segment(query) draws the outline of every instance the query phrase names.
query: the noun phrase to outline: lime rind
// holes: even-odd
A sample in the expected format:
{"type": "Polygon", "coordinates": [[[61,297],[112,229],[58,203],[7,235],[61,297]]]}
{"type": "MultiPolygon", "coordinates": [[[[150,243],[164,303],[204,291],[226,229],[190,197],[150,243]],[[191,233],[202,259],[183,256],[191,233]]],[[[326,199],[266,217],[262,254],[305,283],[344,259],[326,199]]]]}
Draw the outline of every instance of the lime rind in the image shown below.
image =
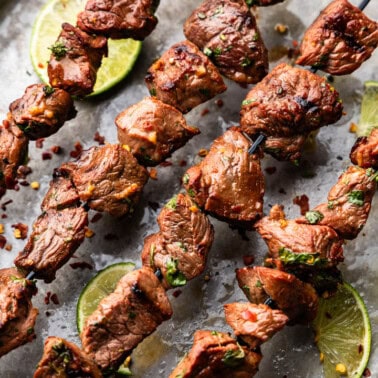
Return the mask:
{"type": "Polygon", "coordinates": [[[351,285],[345,283],[339,286],[339,291],[332,297],[328,299],[321,299],[319,305],[317,317],[313,324],[317,334],[317,345],[324,358],[323,365],[324,374],[325,378],[348,377],[356,378],[361,377],[368,363],[371,349],[371,325],[367,309],[360,295],[351,285]],[[336,364],[341,364],[347,367],[347,375],[340,374],[336,369],[336,364]],[[355,357],[363,353],[359,359],[355,357]]]}
{"type": "Polygon", "coordinates": [[[356,133],[359,136],[368,136],[373,128],[378,128],[378,81],[366,81],[364,84],[364,91],[361,104],[360,117],[359,122],[357,126],[356,133]]]}

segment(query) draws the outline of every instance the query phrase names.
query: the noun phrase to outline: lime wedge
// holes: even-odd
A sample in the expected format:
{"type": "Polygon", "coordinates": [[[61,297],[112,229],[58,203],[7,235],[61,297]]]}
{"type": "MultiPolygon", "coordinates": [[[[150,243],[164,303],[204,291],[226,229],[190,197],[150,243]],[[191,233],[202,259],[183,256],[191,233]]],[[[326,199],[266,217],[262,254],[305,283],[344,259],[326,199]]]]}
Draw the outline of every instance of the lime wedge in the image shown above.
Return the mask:
{"type": "Polygon", "coordinates": [[[121,278],[135,268],[135,264],[130,262],[126,262],[124,263],[118,263],[111,265],[97,273],[87,284],[82,291],[80,295],[76,310],[77,322],[77,326],[79,333],[82,331],[86,318],[94,312],[101,300],[115,289],[116,285],[121,278]]]}
{"type": "MultiPolygon", "coordinates": [[[[38,14],[34,24],[32,34],[30,46],[30,56],[35,72],[45,84],[49,82],[47,71],[47,67],[51,52],[49,49],[55,42],[61,30],[61,23],[66,22],[76,25],[76,18],[78,13],[84,9],[87,0],[49,0],[38,14]]],[[[109,89],[123,79],[131,70],[141,50],[142,42],[131,39],[114,40],[108,39],[108,57],[104,58],[97,75],[97,80],[93,92],[90,96],[99,94],[109,89]]]]}
{"type": "Polygon", "coordinates": [[[314,321],[313,326],[316,332],[316,342],[321,354],[325,378],[348,377],[353,377],[357,378],[361,377],[369,359],[371,344],[371,328],[369,316],[365,305],[361,297],[355,289],[347,283],[343,283],[338,289],[335,295],[327,299],[321,298],[316,319],[314,321]]]}
{"type": "Polygon", "coordinates": [[[362,99],[360,115],[360,119],[355,133],[359,136],[368,136],[373,128],[378,127],[378,81],[368,81],[364,83],[364,93],[362,99]]]}

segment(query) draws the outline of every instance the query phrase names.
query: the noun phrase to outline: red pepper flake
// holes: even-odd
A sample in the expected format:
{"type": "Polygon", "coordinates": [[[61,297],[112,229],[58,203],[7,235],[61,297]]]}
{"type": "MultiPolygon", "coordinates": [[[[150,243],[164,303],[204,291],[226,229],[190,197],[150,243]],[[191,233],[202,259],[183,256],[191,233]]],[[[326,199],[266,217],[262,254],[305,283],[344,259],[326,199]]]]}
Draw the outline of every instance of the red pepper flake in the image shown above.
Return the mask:
{"type": "Polygon", "coordinates": [[[7,214],[6,215],[5,213],[1,215],[2,220],[3,219],[6,219],[8,217],[7,214]]]}
{"type": "Polygon", "coordinates": [[[253,264],[254,260],[255,260],[254,256],[250,255],[244,255],[243,257],[243,261],[244,265],[248,266],[252,264],[253,264]]]}
{"type": "Polygon", "coordinates": [[[187,161],[185,160],[181,160],[179,164],[180,167],[184,167],[187,166],[187,161]]]}
{"type": "Polygon", "coordinates": [[[52,153],[57,154],[57,155],[62,153],[63,149],[59,145],[55,145],[50,148],[50,149],[52,153]]]}
{"type": "Polygon", "coordinates": [[[14,231],[19,230],[19,238],[23,240],[27,238],[28,230],[28,226],[25,224],[21,223],[17,223],[10,226],[16,230],[14,231]]]}
{"type": "Polygon", "coordinates": [[[156,169],[155,168],[151,168],[149,172],[149,175],[151,179],[156,180],[158,179],[158,173],[156,169]]]}
{"type": "Polygon", "coordinates": [[[362,375],[364,376],[362,377],[371,377],[371,370],[370,372],[369,368],[365,368],[365,369],[362,375]]]}
{"type": "Polygon", "coordinates": [[[270,175],[274,174],[277,170],[277,168],[273,166],[271,167],[269,167],[265,168],[265,172],[270,175]]]}
{"type": "Polygon", "coordinates": [[[93,266],[87,262],[83,261],[84,262],[79,262],[71,263],[70,266],[73,269],[78,269],[82,270],[86,269],[93,270],[93,266]]]}
{"type": "Polygon", "coordinates": [[[1,203],[1,209],[4,211],[8,210],[6,208],[7,205],[13,202],[14,201],[10,199],[10,200],[5,201],[2,205],[1,203]]]}
{"type": "Polygon", "coordinates": [[[49,290],[46,294],[45,299],[44,297],[44,302],[46,305],[50,304],[50,301],[51,293],[49,290]]]}
{"type": "Polygon", "coordinates": [[[174,164],[170,161],[164,161],[159,164],[161,167],[166,167],[171,166],[174,164]]]}
{"type": "Polygon", "coordinates": [[[7,243],[4,248],[5,248],[6,251],[10,252],[12,249],[12,245],[8,243],[7,243]]]}
{"type": "Polygon", "coordinates": [[[94,137],[94,141],[95,141],[99,143],[99,145],[104,145],[105,143],[105,137],[100,135],[98,131],[96,131],[94,137]]]}
{"type": "Polygon", "coordinates": [[[206,115],[210,112],[208,108],[204,108],[201,113],[201,116],[205,116],[206,115]]]}
{"type": "Polygon", "coordinates": [[[117,240],[119,239],[117,235],[109,233],[105,235],[104,238],[106,240],[117,240]]]}
{"type": "Polygon", "coordinates": [[[175,290],[172,294],[175,298],[179,297],[181,295],[182,291],[183,290],[177,289],[179,290],[175,290]]]}
{"type": "Polygon", "coordinates": [[[42,160],[51,160],[52,158],[52,154],[49,152],[46,151],[42,153],[42,160]]]}
{"type": "Polygon", "coordinates": [[[40,148],[39,149],[43,148],[43,143],[45,139],[44,138],[40,138],[36,140],[35,143],[36,148],[40,148]]]}
{"type": "Polygon", "coordinates": [[[38,68],[43,69],[46,67],[42,64],[44,63],[39,62],[38,64],[38,68]]]}
{"type": "Polygon", "coordinates": [[[95,223],[99,221],[103,216],[101,213],[97,213],[92,217],[91,222],[91,223],[95,223]]]}
{"type": "Polygon", "coordinates": [[[224,103],[222,99],[217,99],[215,102],[215,103],[219,108],[223,107],[224,103]]]}
{"type": "Polygon", "coordinates": [[[77,158],[81,153],[83,151],[83,147],[81,143],[80,142],[76,142],[74,145],[75,150],[74,150],[70,152],[70,156],[73,158],[77,158]]]}
{"type": "Polygon", "coordinates": [[[52,294],[50,298],[52,302],[56,305],[59,305],[59,300],[57,294],[53,293],[55,294],[52,294]]]}
{"type": "Polygon", "coordinates": [[[5,237],[2,235],[0,235],[0,247],[2,250],[5,246],[7,241],[6,237],[5,237]]]}
{"type": "Polygon", "coordinates": [[[304,194],[300,196],[296,196],[293,200],[293,204],[297,205],[300,207],[300,211],[301,215],[305,215],[309,210],[309,198],[307,197],[308,196],[304,194]]]}

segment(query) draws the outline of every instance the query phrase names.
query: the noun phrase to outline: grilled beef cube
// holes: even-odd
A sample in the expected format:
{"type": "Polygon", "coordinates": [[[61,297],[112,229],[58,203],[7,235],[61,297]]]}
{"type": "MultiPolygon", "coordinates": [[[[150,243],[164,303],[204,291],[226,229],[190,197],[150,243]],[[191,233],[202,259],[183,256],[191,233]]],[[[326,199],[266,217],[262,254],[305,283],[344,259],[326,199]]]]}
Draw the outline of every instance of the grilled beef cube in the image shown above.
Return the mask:
{"type": "Polygon", "coordinates": [[[102,58],[107,55],[107,40],[105,37],[90,35],[76,27],[67,23],[63,23],[61,32],[56,42],[51,48],[52,54],[48,66],[48,73],[50,85],[55,88],[60,88],[75,96],[82,97],[91,93],[96,81],[97,71],[101,64],[102,58]]]}
{"type": "Polygon", "coordinates": [[[129,147],[131,152],[138,160],[142,165],[155,166],[163,161],[195,135],[199,134],[200,131],[196,128],[187,125],[182,113],[173,107],[164,103],[153,97],[147,97],[138,103],[131,106],[120,113],[115,120],[118,132],[118,139],[121,144],[129,147]]]}
{"type": "Polygon", "coordinates": [[[254,6],[267,6],[274,5],[278,3],[285,1],[283,0],[233,0],[233,1],[238,3],[247,4],[249,7],[254,6]]]}
{"type": "Polygon", "coordinates": [[[242,227],[251,228],[254,222],[263,215],[264,178],[261,170],[259,157],[247,153],[251,143],[235,128],[231,128],[220,137],[215,140],[209,152],[202,162],[195,166],[190,168],[184,176],[183,181],[185,188],[199,206],[217,218],[242,227]]]}
{"type": "Polygon", "coordinates": [[[145,80],[151,95],[156,97],[163,102],[173,106],[185,114],[198,105],[225,91],[226,87],[217,69],[205,55],[192,43],[188,41],[184,41],[174,45],[161,56],[148,70],[145,80]]]}
{"type": "Polygon", "coordinates": [[[34,140],[41,138],[47,137],[55,133],[63,126],[64,122],[74,117],[76,113],[73,102],[70,95],[66,91],[57,88],[53,88],[43,84],[35,84],[27,87],[23,96],[11,103],[9,108],[11,116],[16,124],[25,134],[29,139],[34,140]]]}
{"type": "Polygon", "coordinates": [[[253,15],[249,10],[245,3],[241,2],[239,4],[230,0],[215,1],[211,0],[205,0],[191,15],[184,24],[184,33],[187,39],[199,47],[213,62],[218,68],[221,73],[230,79],[243,84],[259,82],[268,72],[268,52],[265,46],[253,15]]]}
{"type": "Polygon", "coordinates": [[[325,125],[333,123],[341,118],[343,106],[337,92],[325,79],[311,72],[282,63],[274,68],[267,76],[250,91],[242,104],[241,115],[241,122],[242,130],[252,137],[260,133],[269,136],[294,136],[300,134],[306,134],[325,125]]]}
{"type": "Polygon", "coordinates": [[[0,269],[0,357],[4,355],[17,347],[33,340],[36,336],[34,332],[34,325],[38,314],[38,310],[32,306],[31,297],[36,293],[36,289],[34,285],[31,281],[26,280],[24,276],[15,268],[0,269]]]}
{"type": "Polygon", "coordinates": [[[294,162],[298,160],[302,154],[301,152],[307,138],[307,135],[296,135],[287,137],[279,136],[270,136],[266,139],[263,147],[265,152],[269,154],[278,160],[282,161],[286,161],[286,160],[294,162]]]}
{"type": "Polygon", "coordinates": [[[114,39],[131,38],[137,40],[144,40],[154,29],[158,21],[154,14],[159,4],[160,0],[88,0],[84,11],[79,14],[77,20],[78,27],[86,32],[104,36],[114,39]]]}
{"type": "Polygon", "coordinates": [[[155,271],[159,269],[162,274],[164,287],[169,288],[184,285],[187,281],[192,279],[200,274],[204,271],[206,264],[207,256],[212,244],[214,237],[214,231],[212,226],[206,215],[199,209],[189,196],[183,194],[179,194],[172,198],[162,210],[158,217],[158,223],[161,231],[146,238],[142,254],[143,265],[149,266],[155,271]]]}
{"type": "Polygon", "coordinates": [[[89,378],[102,378],[103,376],[95,363],[76,345],[60,337],[49,336],[45,341],[44,348],[44,352],[42,357],[38,364],[35,372],[33,378],[68,378],[72,377],[89,378]]]}
{"type": "Polygon", "coordinates": [[[145,267],[127,274],[118,282],[115,291],[103,299],[94,313],[87,318],[82,332],[80,336],[84,350],[97,364],[103,370],[116,369],[140,342],[151,333],[165,320],[169,319],[172,314],[171,306],[165,292],[158,279],[150,268],[145,267]]]}
{"type": "Polygon", "coordinates": [[[41,206],[42,212],[50,209],[61,210],[65,208],[74,207],[78,206],[80,203],[80,199],[76,189],[73,185],[71,179],[63,176],[58,176],[53,179],[50,183],[50,187],[43,200],[41,206]]]}
{"type": "Polygon", "coordinates": [[[28,139],[20,129],[11,121],[5,120],[0,127],[0,198],[4,195],[7,189],[13,189],[16,183],[17,168],[24,163],[27,157],[28,149],[28,139]]]}
{"type": "Polygon", "coordinates": [[[236,336],[241,339],[252,349],[256,348],[273,336],[278,331],[282,329],[289,320],[287,316],[280,310],[272,309],[268,306],[263,304],[241,303],[237,303],[224,304],[224,308],[226,320],[233,330],[236,336]]]}
{"type": "Polygon", "coordinates": [[[194,339],[192,348],[179,363],[178,365],[170,375],[169,378],[195,378],[199,377],[204,378],[214,378],[218,377],[237,378],[249,378],[257,373],[259,363],[262,357],[260,353],[252,351],[246,347],[241,346],[231,337],[225,333],[213,331],[199,330],[194,333],[194,339]]]}
{"type": "Polygon", "coordinates": [[[257,304],[262,304],[269,301],[273,301],[273,305],[278,309],[284,312],[290,320],[290,324],[299,323],[303,324],[311,322],[315,318],[318,305],[318,296],[314,288],[310,285],[301,281],[293,275],[279,270],[256,266],[254,267],[245,267],[237,270],[236,273],[239,286],[247,297],[250,302],[257,304]]]}
{"type": "Polygon", "coordinates": [[[350,154],[350,158],[353,164],[355,164],[363,168],[371,168],[378,169],[378,128],[373,129],[368,137],[362,137],[358,138],[353,147],[350,154]]]}
{"type": "Polygon", "coordinates": [[[311,224],[300,224],[295,220],[287,220],[282,210],[278,205],[274,205],[269,216],[263,218],[255,224],[256,230],[265,241],[269,249],[269,253],[272,258],[281,260],[282,264],[287,265],[291,265],[304,264],[305,266],[322,267],[330,267],[335,265],[339,262],[343,261],[343,241],[334,230],[330,226],[315,224],[319,221],[315,218],[311,224]]]}
{"type": "Polygon", "coordinates": [[[359,67],[363,62],[369,58],[378,44],[378,25],[376,21],[371,20],[359,9],[351,4],[346,0],[334,0],[324,9],[305,33],[300,48],[300,56],[295,63],[302,65],[309,65],[334,75],[343,75],[351,73],[359,67]]]}
{"type": "Polygon", "coordinates": [[[42,279],[47,283],[54,281],[56,271],[67,262],[83,241],[85,236],[85,230],[88,223],[88,218],[87,213],[82,207],[76,208],[69,208],[58,211],[53,209],[46,210],[37,219],[33,226],[33,230],[23,251],[19,253],[14,262],[19,269],[26,273],[35,272],[35,278],[42,279]]]}
{"type": "Polygon", "coordinates": [[[144,186],[148,179],[148,174],[146,169],[138,164],[137,160],[126,149],[119,145],[113,145],[109,144],[98,147],[93,147],[83,152],[77,161],[66,163],[61,166],[61,170],[69,175],[78,192],[80,199],[88,204],[91,209],[102,212],[103,211],[107,212],[114,216],[119,217],[133,211],[134,207],[139,200],[144,186]]]}
{"type": "Polygon", "coordinates": [[[330,227],[336,231],[342,239],[352,239],[356,238],[368,219],[372,200],[376,190],[377,185],[373,173],[369,170],[353,166],[350,166],[339,178],[335,186],[332,187],[328,195],[328,202],[320,204],[311,211],[306,214],[306,216],[296,221],[299,223],[311,223],[314,216],[318,219],[317,224],[330,227]]]}

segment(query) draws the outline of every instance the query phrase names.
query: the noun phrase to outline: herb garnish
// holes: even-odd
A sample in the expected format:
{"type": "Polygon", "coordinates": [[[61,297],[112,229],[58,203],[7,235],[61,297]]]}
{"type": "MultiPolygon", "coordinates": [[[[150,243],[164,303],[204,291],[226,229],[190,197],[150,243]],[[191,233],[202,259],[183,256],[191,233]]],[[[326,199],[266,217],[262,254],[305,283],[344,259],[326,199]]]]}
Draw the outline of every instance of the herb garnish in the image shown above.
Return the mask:
{"type": "Polygon", "coordinates": [[[363,206],[364,202],[364,191],[360,190],[354,190],[356,191],[352,191],[347,194],[348,199],[348,203],[349,202],[358,206],[363,206]]]}
{"type": "Polygon", "coordinates": [[[282,247],[279,251],[279,258],[283,264],[302,264],[314,266],[323,266],[328,263],[328,259],[324,258],[320,258],[320,253],[305,253],[307,252],[299,253],[295,253],[288,248],[282,247]]]}
{"type": "Polygon", "coordinates": [[[178,260],[172,259],[174,258],[169,258],[169,259],[166,264],[166,268],[167,270],[166,275],[166,279],[171,286],[173,287],[182,286],[186,284],[187,280],[183,273],[178,270],[178,260]]]}
{"type": "Polygon", "coordinates": [[[317,211],[308,211],[307,213],[306,211],[305,218],[307,219],[310,224],[316,224],[321,221],[324,217],[324,216],[321,212],[317,211]]]}
{"type": "Polygon", "coordinates": [[[64,43],[60,41],[56,41],[51,47],[48,48],[50,49],[53,56],[58,60],[62,59],[67,54],[68,50],[68,49],[64,44],[64,43]]]}
{"type": "Polygon", "coordinates": [[[236,367],[242,363],[245,357],[245,353],[243,349],[241,348],[239,344],[238,345],[238,350],[227,350],[224,355],[222,361],[226,366],[231,367],[236,367]]]}

